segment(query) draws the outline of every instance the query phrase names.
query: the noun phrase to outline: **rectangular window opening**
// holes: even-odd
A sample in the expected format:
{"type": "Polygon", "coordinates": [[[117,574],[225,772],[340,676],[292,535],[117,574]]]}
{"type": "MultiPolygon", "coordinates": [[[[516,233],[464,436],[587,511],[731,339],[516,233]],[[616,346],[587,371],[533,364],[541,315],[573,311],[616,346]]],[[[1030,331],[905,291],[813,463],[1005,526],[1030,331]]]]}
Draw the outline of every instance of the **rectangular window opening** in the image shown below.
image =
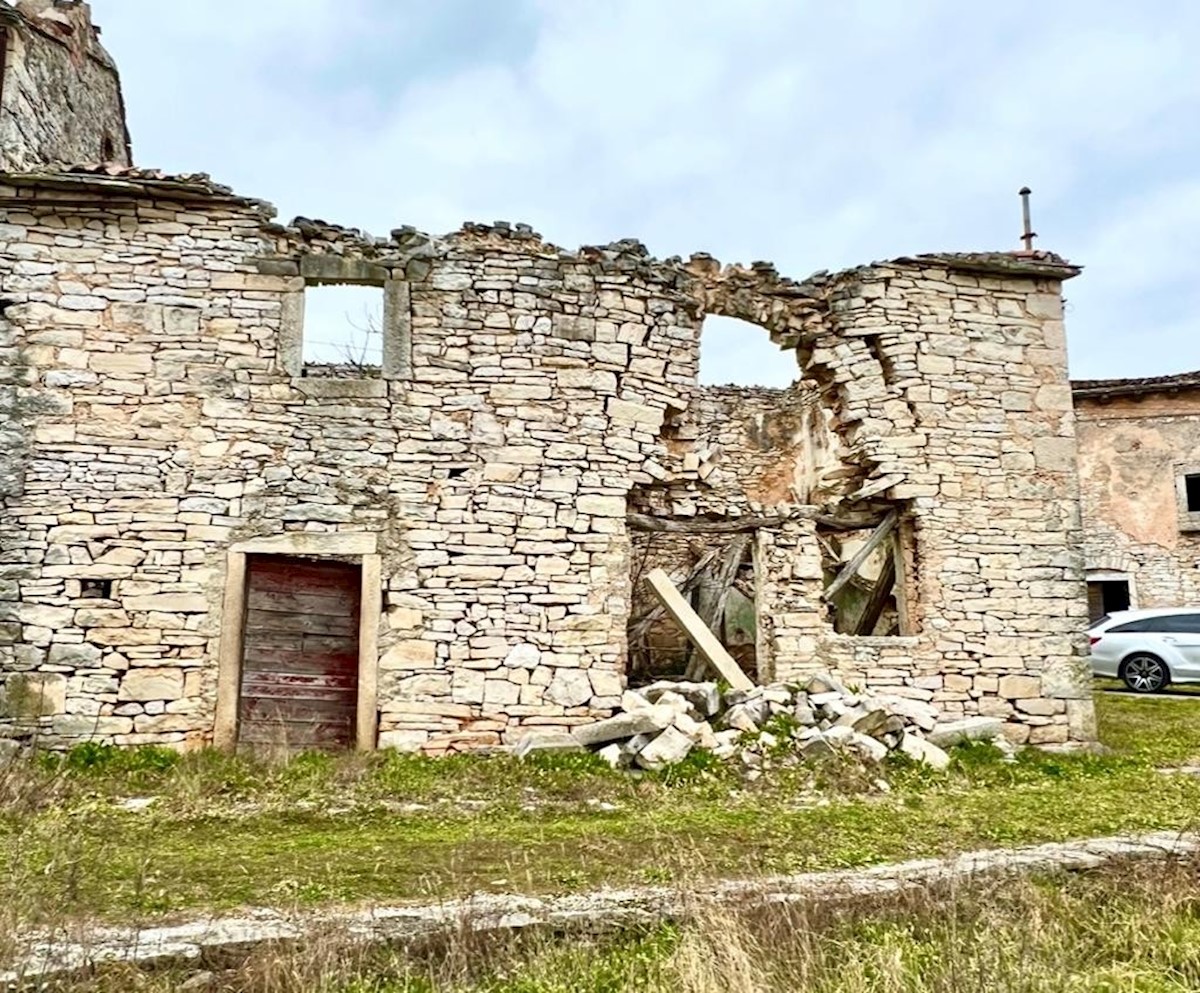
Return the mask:
{"type": "Polygon", "coordinates": [[[818,527],[816,538],[821,550],[825,589],[824,596],[830,621],[837,633],[869,637],[905,636],[912,633],[912,624],[909,616],[907,586],[909,548],[905,530],[900,526],[898,511],[893,510],[872,528],[844,527],[832,525],[818,527]]]}
{"type": "Polygon", "coordinates": [[[1187,512],[1191,513],[1200,513],[1200,473],[1190,474],[1184,476],[1187,512]]]}
{"type": "Polygon", "coordinates": [[[1087,585],[1089,612],[1089,621],[1093,622],[1108,614],[1129,609],[1131,605],[1130,589],[1128,580],[1088,580],[1087,585]]]}
{"type": "Polygon", "coordinates": [[[382,363],[384,291],[381,285],[310,283],[305,289],[302,355],[304,375],[334,378],[364,378],[380,376],[382,363]]]}

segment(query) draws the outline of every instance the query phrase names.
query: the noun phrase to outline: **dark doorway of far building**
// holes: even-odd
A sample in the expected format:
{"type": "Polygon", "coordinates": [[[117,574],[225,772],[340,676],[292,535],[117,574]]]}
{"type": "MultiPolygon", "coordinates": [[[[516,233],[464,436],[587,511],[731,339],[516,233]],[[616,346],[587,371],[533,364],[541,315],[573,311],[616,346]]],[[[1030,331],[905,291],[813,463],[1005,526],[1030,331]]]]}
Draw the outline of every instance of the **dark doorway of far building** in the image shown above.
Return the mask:
{"type": "Polygon", "coordinates": [[[1089,620],[1093,622],[1108,614],[1129,609],[1131,603],[1128,579],[1106,579],[1104,580],[1089,580],[1087,584],[1088,592],[1089,620]]]}

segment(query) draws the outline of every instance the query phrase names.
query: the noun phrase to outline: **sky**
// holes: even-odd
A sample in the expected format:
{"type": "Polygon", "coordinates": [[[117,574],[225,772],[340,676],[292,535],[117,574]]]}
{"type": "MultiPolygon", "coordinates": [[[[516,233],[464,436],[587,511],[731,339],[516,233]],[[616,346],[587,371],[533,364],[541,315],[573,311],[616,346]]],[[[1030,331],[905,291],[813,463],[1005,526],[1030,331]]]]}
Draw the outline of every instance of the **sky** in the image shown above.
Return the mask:
{"type": "MultiPolygon", "coordinates": [[[[1036,246],[1061,253],[1086,269],[1065,287],[1071,372],[1077,378],[1161,375],[1200,368],[1200,9],[1194,0],[967,3],[947,0],[156,0],[92,0],[94,18],[121,70],[136,163],[175,172],[204,171],[241,193],[272,201],[284,221],[301,214],[384,234],[406,223],[437,235],[469,221],[524,221],[564,248],[636,236],[659,258],[705,251],[728,263],[767,259],[794,278],[918,252],[1020,248],[1020,186],[1031,186],[1036,246]]],[[[772,349],[761,329],[709,318],[702,339],[702,380],[783,385],[795,378],[794,361],[772,349]]]]}

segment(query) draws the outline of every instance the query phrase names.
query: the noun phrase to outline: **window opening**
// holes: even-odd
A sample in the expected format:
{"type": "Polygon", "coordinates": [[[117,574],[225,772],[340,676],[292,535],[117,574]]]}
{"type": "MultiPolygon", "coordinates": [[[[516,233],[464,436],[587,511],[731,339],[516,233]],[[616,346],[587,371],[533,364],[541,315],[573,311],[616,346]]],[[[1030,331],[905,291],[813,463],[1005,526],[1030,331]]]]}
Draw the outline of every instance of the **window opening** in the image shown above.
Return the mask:
{"type": "Polygon", "coordinates": [[[709,314],[704,320],[701,331],[699,370],[699,383],[703,385],[725,385],[772,388],[786,388],[800,378],[794,352],[783,351],[771,342],[769,334],[763,327],[738,319],[709,314]]]}
{"type": "Polygon", "coordinates": [[[834,630],[839,633],[863,636],[897,636],[911,633],[905,594],[906,547],[897,509],[892,509],[870,528],[820,525],[815,533],[821,551],[825,587],[823,595],[834,630]]]}
{"type": "Polygon", "coordinates": [[[352,284],[309,284],[305,289],[302,355],[305,376],[320,375],[343,378],[378,375],[382,362],[384,289],[380,286],[352,284]]]}
{"type": "Polygon", "coordinates": [[[1186,505],[1188,513],[1200,513],[1200,473],[1196,474],[1189,474],[1185,476],[1186,505]]]}
{"type": "Polygon", "coordinates": [[[1089,612],[1089,620],[1094,621],[1105,615],[1130,609],[1131,603],[1129,581],[1123,580],[1089,580],[1087,584],[1089,612]]]}
{"type": "Polygon", "coordinates": [[[101,148],[101,163],[108,163],[114,161],[115,149],[111,136],[106,134],[102,139],[101,148]]]}

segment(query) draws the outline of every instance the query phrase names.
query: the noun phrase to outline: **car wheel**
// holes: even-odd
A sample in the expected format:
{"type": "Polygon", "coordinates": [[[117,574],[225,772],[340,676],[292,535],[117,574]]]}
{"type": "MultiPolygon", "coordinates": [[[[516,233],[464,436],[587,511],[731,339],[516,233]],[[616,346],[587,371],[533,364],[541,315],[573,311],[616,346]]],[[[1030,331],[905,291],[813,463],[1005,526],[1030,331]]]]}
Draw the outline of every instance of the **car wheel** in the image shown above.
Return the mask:
{"type": "Polygon", "coordinates": [[[1156,656],[1146,653],[1138,653],[1127,658],[1122,665],[1121,678],[1130,689],[1138,693],[1151,693],[1159,691],[1169,683],[1170,675],[1167,665],[1156,656]]]}

